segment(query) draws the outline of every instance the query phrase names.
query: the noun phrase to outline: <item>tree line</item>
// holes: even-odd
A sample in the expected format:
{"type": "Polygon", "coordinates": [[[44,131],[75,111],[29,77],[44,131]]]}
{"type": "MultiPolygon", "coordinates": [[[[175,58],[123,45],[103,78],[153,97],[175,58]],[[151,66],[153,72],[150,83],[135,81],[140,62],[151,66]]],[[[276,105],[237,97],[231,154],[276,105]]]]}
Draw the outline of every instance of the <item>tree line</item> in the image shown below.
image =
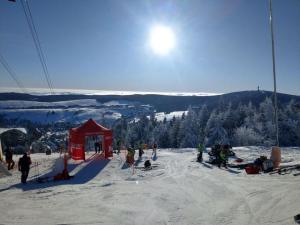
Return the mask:
{"type": "MultiPolygon", "coordinates": [[[[162,121],[158,121],[153,114],[149,116],[143,115],[134,120],[123,118],[117,120],[113,126],[114,138],[114,147],[117,148],[120,142],[126,146],[138,147],[142,143],[150,144],[157,143],[160,148],[185,148],[189,147],[194,148],[200,143],[210,146],[217,144],[229,144],[233,146],[247,146],[251,145],[270,146],[275,144],[276,136],[273,101],[268,97],[256,107],[250,102],[247,104],[240,104],[235,107],[230,103],[220,103],[217,108],[210,109],[205,105],[198,107],[189,107],[186,113],[179,118],[174,117],[170,120],[165,119],[162,121]]],[[[278,117],[279,121],[279,140],[280,146],[300,146],[300,110],[294,107],[294,101],[292,100],[287,104],[283,105],[279,105],[278,117]]]]}

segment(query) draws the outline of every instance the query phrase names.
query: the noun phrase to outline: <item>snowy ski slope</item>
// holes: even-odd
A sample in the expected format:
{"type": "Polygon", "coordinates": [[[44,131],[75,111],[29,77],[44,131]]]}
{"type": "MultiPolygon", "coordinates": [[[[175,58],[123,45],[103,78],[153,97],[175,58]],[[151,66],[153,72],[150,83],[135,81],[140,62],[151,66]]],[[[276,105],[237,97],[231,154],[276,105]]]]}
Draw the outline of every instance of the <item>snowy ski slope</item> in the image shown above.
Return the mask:
{"type": "MultiPolygon", "coordinates": [[[[94,156],[90,153],[86,162],[76,162],[70,161],[69,166],[70,173],[76,177],[68,181],[39,183],[30,182],[26,185],[18,184],[20,175],[18,171],[13,171],[13,176],[0,178],[0,224],[120,224],[124,225],[141,224],[149,225],[162,224],[206,225],[219,224],[262,224],[266,225],[270,224],[294,224],[293,216],[299,213],[300,207],[299,195],[300,185],[300,176],[295,177],[291,174],[283,175],[274,174],[246,175],[244,171],[235,170],[229,171],[197,163],[195,149],[166,149],[158,151],[158,159],[152,162],[155,166],[153,170],[147,171],[136,169],[134,174],[124,163],[125,154],[115,155],[112,160],[102,160],[99,155],[94,156]]],[[[62,160],[57,153],[50,156],[42,154],[32,154],[33,167],[30,172],[30,180],[39,174],[55,173],[61,170],[62,160]]],[[[258,147],[243,147],[234,149],[238,156],[247,160],[252,160],[262,154],[270,155],[270,149],[258,147]]],[[[282,150],[284,164],[300,163],[300,148],[287,148],[282,150]]],[[[147,150],[142,161],[136,166],[141,167],[144,160],[150,158],[152,150],[147,150]]],[[[207,158],[206,152],[203,157],[207,158]]]]}

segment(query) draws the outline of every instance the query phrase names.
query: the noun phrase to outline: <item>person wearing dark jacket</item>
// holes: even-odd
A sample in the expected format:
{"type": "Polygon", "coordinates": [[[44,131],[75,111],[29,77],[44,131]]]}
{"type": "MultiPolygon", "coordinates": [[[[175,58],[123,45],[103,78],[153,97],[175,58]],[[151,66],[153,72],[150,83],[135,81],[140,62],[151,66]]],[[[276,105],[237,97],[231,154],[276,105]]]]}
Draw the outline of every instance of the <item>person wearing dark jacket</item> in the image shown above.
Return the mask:
{"type": "Polygon", "coordinates": [[[14,168],[15,162],[13,160],[13,152],[11,148],[10,148],[6,150],[6,154],[5,156],[8,167],[8,170],[10,170],[14,168]]]}
{"type": "Polygon", "coordinates": [[[19,172],[20,170],[22,174],[21,177],[21,181],[24,185],[26,183],[30,168],[31,163],[31,159],[28,155],[27,157],[27,153],[24,153],[22,157],[19,160],[18,164],[19,172]]]}

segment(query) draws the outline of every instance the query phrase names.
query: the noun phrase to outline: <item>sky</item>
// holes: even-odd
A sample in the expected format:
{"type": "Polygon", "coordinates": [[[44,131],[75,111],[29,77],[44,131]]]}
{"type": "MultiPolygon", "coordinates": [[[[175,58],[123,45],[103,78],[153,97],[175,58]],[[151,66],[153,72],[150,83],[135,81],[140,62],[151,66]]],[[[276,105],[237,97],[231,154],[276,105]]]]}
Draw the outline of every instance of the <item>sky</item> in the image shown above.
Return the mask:
{"type": "MultiPolygon", "coordinates": [[[[247,90],[256,90],[258,86],[264,90],[273,90],[273,82],[271,40],[269,21],[268,0],[121,0],[28,0],[54,89],[80,89],[159,92],[201,92],[224,93],[247,90]],[[161,55],[154,52],[149,43],[150,30],[156,25],[162,25],[172,30],[175,38],[175,46],[167,55],[161,55]]],[[[26,20],[20,1],[13,2],[0,0],[0,52],[25,88],[47,88],[47,83],[26,20]]],[[[278,92],[300,95],[300,0],[273,0],[273,10],[277,82],[278,92]]],[[[16,84],[0,63],[0,88],[16,87],[16,84]]]]}

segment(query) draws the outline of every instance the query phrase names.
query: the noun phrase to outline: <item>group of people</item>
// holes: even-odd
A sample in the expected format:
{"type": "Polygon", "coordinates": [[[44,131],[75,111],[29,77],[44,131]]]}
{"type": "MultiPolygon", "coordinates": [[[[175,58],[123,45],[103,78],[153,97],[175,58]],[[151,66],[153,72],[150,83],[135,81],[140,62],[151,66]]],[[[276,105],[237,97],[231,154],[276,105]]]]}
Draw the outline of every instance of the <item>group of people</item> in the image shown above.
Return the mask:
{"type": "MultiPolygon", "coordinates": [[[[18,164],[18,169],[21,173],[21,181],[24,185],[27,181],[31,163],[31,157],[26,154],[28,153],[24,153],[22,157],[19,159],[18,164]]],[[[8,170],[12,170],[14,168],[15,164],[15,163],[13,159],[13,152],[12,148],[8,148],[7,150],[6,148],[5,158],[7,165],[8,170]]]]}
{"type": "Polygon", "coordinates": [[[224,145],[217,145],[213,146],[211,151],[209,153],[210,157],[214,157],[213,158],[211,161],[212,164],[217,164],[220,169],[223,165],[226,169],[227,167],[228,158],[230,154],[230,150],[231,146],[227,144],[224,145]]]}
{"type": "MultiPolygon", "coordinates": [[[[230,155],[231,151],[230,152],[231,146],[227,144],[223,145],[218,145],[220,144],[213,146],[210,152],[208,152],[209,156],[210,157],[208,162],[212,164],[216,164],[220,169],[223,165],[226,169],[227,167],[228,158],[230,155]]],[[[200,143],[197,148],[198,149],[197,160],[198,162],[202,162],[203,160],[203,153],[205,149],[205,148],[204,144],[200,143]]]]}
{"type": "MultiPolygon", "coordinates": [[[[135,149],[131,146],[127,148],[128,153],[127,154],[126,159],[127,163],[131,164],[135,163],[134,162],[135,149]]],[[[141,160],[144,153],[144,150],[146,146],[144,144],[140,144],[138,148],[138,152],[139,160],[141,160]]],[[[152,147],[153,151],[152,152],[151,158],[154,160],[156,160],[157,156],[157,145],[155,142],[152,147]]],[[[118,151],[119,153],[119,150],[118,151]]]]}

